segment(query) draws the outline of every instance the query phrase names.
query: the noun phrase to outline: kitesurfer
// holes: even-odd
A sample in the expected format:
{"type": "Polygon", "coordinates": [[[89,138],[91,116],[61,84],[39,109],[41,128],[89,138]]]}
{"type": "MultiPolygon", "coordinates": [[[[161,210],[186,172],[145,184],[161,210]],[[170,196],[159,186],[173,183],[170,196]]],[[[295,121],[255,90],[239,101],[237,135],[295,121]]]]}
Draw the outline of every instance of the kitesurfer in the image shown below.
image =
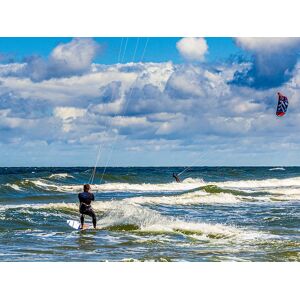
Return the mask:
{"type": "Polygon", "coordinates": [[[173,177],[174,177],[177,183],[181,182],[181,181],[178,176],[178,174],[177,176],[174,172],[172,176],[173,177]]]}
{"type": "Polygon", "coordinates": [[[82,230],[84,226],[84,215],[88,215],[88,216],[92,217],[93,225],[96,230],[96,222],[97,224],[96,216],[91,206],[91,201],[94,201],[94,197],[93,193],[89,192],[91,191],[91,188],[89,184],[84,184],[83,188],[83,192],[78,194],[79,202],[80,202],[79,211],[81,215],[80,214],[81,228],[82,230]]]}

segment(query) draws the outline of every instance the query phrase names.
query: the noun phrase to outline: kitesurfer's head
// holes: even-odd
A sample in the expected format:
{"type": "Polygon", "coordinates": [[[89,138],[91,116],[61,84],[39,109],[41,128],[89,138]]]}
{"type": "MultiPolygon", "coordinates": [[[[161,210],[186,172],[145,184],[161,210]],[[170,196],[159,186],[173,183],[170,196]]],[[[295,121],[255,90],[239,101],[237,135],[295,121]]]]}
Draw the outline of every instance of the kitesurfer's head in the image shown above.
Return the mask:
{"type": "Polygon", "coordinates": [[[89,184],[84,184],[83,188],[84,192],[89,192],[91,188],[89,184]]]}

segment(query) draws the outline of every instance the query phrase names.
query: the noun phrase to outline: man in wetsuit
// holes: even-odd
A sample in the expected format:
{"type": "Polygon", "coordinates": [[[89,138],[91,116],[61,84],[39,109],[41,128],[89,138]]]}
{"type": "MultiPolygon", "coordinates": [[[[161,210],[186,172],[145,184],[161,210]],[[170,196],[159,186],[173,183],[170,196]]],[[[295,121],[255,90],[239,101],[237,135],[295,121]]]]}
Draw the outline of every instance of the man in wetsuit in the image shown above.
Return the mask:
{"type": "Polygon", "coordinates": [[[178,176],[178,174],[177,176],[174,172],[173,174],[173,178],[174,177],[177,183],[181,182],[178,176]]]}
{"type": "Polygon", "coordinates": [[[84,192],[78,194],[78,196],[80,203],[79,209],[81,216],[80,214],[81,227],[83,230],[84,220],[84,215],[88,215],[88,216],[92,217],[93,223],[94,228],[96,229],[96,225],[97,219],[96,221],[96,216],[91,206],[91,201],[94,201],[94,195],[91,193],[90,192],[91,188],[89,184],[84,184],[83,188],[84,192]]]}

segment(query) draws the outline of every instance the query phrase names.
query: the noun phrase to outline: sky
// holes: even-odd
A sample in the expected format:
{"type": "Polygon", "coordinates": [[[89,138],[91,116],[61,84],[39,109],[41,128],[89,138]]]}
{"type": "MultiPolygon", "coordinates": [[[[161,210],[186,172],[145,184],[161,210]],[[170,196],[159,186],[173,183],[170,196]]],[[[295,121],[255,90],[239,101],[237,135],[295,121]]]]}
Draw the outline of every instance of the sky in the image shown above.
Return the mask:
{"type": "Polygon", "coordinates": [[[298,134],[300,127],[299,87],[300,83],[299,60],[300,38],[204,38],[200,37],[168,38],[121,38],[0,38],[0,166],[100,166],[186,166],[190,165],[221,166],[269,166],[300,165],[299,151],[300,145],[298,134]],[[276,117],[277,90],[288,96],[290,105],[287,114],[281,118],[276,117]]]}

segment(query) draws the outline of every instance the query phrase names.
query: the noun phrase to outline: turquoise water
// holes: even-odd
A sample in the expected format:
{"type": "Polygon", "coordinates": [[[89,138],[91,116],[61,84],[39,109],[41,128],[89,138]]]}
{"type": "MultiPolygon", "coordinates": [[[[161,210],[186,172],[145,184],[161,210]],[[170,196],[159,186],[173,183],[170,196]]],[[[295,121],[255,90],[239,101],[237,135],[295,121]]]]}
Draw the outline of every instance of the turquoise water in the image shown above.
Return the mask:
{"type": "MultiPolygon", "coordinates": [[[[98,168],[93,187],[97,202],[93,205],[98,218],[98,226],[97,230],[75,231],[67,225],[66,219],[79,220],[77,193],[81,191],[82,184],[88,182],[93,169],[87,168],[0,168],[0,261],[7,261],[300,261],[300,206],[300,168],[296,167],[275,168],[271,167],[193,167],[182,174],[182,183],[175,183],[172,178],[172,172],[180,172],[184,168],[108,168],[101,183],[102,168],[98,168]]],[[[91,221],[87,216],[87,223],[91,221]]]]}

